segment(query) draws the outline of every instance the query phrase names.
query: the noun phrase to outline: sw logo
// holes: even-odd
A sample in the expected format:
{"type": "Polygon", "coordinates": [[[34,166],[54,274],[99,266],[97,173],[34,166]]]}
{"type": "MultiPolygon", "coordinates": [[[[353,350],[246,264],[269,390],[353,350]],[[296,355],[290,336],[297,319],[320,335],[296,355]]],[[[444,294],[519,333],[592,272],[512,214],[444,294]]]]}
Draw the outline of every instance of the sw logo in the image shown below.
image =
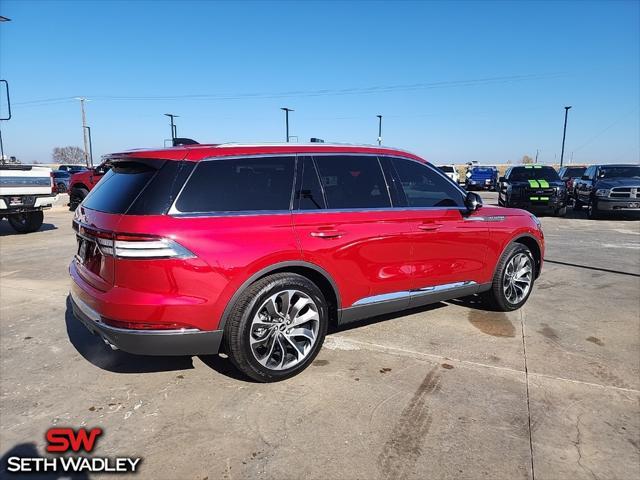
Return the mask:
{"type": "MultiPolygon", "coordinates": [[[[60,455],[30,458],[14,456],[7,458],[6,471],[13,473],[47,472],[60,474],[64,473],[97,472],[104,473],[136,473],[142,458],[122,457],[109,458],[93,457],[80,454],[76,456],[60,455]]],[[[84,428],[76,429],[65,427],[57,427],[48,429],[45,435],[47,443],[46,452],[52,454],[63,454],[68,453],[77,454],[81,452],[91,453],[96,446],[98,438],[104,433],[102,428],[97,427],[89,429],[84,428]]]]}
{"type": "Polygon", "coordinates": [[[46,439],[49,444],[46,448],[47,452],[52,453],[67,452],[70,450],[74,452],[78,452],[82,450],[89,453],[93,450],[98,436],[102,435],[103,431],[100,427],[89,430],[82,428],[75,431],[71,428],[50,428],[46,434],[46,439]]]}

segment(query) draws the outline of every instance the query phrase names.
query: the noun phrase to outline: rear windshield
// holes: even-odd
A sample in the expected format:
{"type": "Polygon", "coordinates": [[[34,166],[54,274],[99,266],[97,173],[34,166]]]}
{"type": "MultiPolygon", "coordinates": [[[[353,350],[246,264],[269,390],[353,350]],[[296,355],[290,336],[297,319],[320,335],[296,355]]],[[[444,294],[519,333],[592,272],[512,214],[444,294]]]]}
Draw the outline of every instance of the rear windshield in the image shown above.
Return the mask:
{"type": "Polygon", "coordinates": [[[452,173],[454,172],[454,168],[450,166],[440,166],[439,169],[444,172],[448,173],[452,173]]]}
{"type": "Polygon", "coordinates": [[[495,173],[493,172],[495,171],[493,168],[487,167],[476,167],[472,169],[472,173],[489,174],[495,173]]]}
{"type": "Polygon", "coordinates": [[[292,196],[294,171],[294,156],[289,157],[263,157],[231,159],[222,159],[200,162],[180,195],[175,208],[181,213],[199,213],[245,211],[276,211],[289,210],[292,196]]]}
{"type": "Polygon", "coordinates": [[[137,215],[149,215],[166,213],[175,199],[179,190],[192,170],[194,163],[188,162],[153,160],[125,161],[114,161],[113,166],[103,177],[84,200],[82,205],[87,208],[107,213],[137,215]]]}
{"type": "Polygon", "coordinates": [[[543,167],[539,168],[535,167],[527,168],[529,167],[522,167],[518,168],[514,168],[509,176],[509,180],[515,181],[536,180],[540,180],[555,181],[559,180],[558,173],[551,167],[543,167]]]}
{"type": "Polygon", "coordinates": [[[585,171],[587,167],[568,167],[563,173],[563,177],[566,178],[572,178],[581,177],[585,171]]]}

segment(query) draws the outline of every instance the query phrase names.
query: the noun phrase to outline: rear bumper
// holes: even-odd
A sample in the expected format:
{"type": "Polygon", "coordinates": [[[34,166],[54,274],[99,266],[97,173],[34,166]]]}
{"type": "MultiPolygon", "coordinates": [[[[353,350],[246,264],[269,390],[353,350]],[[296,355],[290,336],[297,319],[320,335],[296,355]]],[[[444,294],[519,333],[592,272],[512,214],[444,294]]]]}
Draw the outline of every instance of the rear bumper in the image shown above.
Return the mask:
{"type": "Polygon", "coordinates": [[[99,335],[105,342],[113,348],[122,350],[129,353],[143,355],[169,355],[173,356],[214,354],[218,353],[221,343],[223,334],[222,330],[206,331],[194,329],[166,330],[133,330],[111,327],[103,322],[103,317],[75,294],[72,289],[70,293],[70,298],[74,315],[91,333],[99,335]]]}
{"type": "MultiPolygon", "coordinates": [[[[44,209],[52,207],[58,196],[46,196],[31,195],[32,199],[28,203],[14,206],[9,206],[9,200],[10,196],[5,197],[7,198],[0,197],[0,212],[4,214],[19,213],[44,209]]],[[[16,196],[22,196],[21,194],[16,196]]]]}

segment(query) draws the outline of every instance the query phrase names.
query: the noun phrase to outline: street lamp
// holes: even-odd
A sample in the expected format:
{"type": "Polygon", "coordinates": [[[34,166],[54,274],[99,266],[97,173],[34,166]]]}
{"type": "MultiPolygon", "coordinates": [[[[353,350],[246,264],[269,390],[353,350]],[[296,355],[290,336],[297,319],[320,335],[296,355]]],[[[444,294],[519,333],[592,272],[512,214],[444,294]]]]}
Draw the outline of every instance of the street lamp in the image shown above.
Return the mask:
{"type": "Polygon", "coordinates": [[[175,124],[174,123],[174,118],[179,118],[179,116],[174,114],[166,113],[163,115],[170,117],[170,121],[171,133],[172,145],[177,135],[177,128],[175,124]]]}
{"type": "Polygon", "coordinates": [[[380,147],[382,140],[382,115],[377,115],[378,120],[379,119],[378,138],[378,144],[380,147]]]}
{"type": "Polygon", "coordinates": [[[564,123],[563,136],[561,153],[560,166],[561,168],[563,165],[563,160],[565,144],[566,132],[567,123],[568,111],[573,107],[571,106],[565,106],[565,112],[564,123]]]}
{"type": "Polygon", "coordinates": [[[290,139],[289,132],[289,112],[293,112],[295,110],[285,107],[279,108],[285,112],[286,137],[286,142],[288,143],[290,139]]]}

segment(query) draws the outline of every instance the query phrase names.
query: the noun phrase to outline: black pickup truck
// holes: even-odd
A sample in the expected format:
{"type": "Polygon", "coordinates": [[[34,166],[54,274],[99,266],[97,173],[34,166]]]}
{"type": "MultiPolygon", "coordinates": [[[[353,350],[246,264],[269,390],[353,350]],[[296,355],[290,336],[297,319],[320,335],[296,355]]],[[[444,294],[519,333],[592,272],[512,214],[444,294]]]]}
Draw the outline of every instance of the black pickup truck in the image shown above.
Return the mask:
{"type": "Polygon", "coordinates": [[[508,169],[503,177],[499,178],[499,195],[498,202],[500,206],[520,208],[536,212],[540,211],[560,216],[566,215],[567,196],[566,185],[551,166],[536,165],[515,166],[508,169]]]}
{"type": "Polygon", "coordinates": [[[583,176],[574,183],[575,194],[574,209],[580,211],[585,204],[588,208],[588,217],[593,219],[601,217],[606,213],[622,213],[640,216],[640,165],[624,164],[594,165],[588,167],[583,176]]]}

